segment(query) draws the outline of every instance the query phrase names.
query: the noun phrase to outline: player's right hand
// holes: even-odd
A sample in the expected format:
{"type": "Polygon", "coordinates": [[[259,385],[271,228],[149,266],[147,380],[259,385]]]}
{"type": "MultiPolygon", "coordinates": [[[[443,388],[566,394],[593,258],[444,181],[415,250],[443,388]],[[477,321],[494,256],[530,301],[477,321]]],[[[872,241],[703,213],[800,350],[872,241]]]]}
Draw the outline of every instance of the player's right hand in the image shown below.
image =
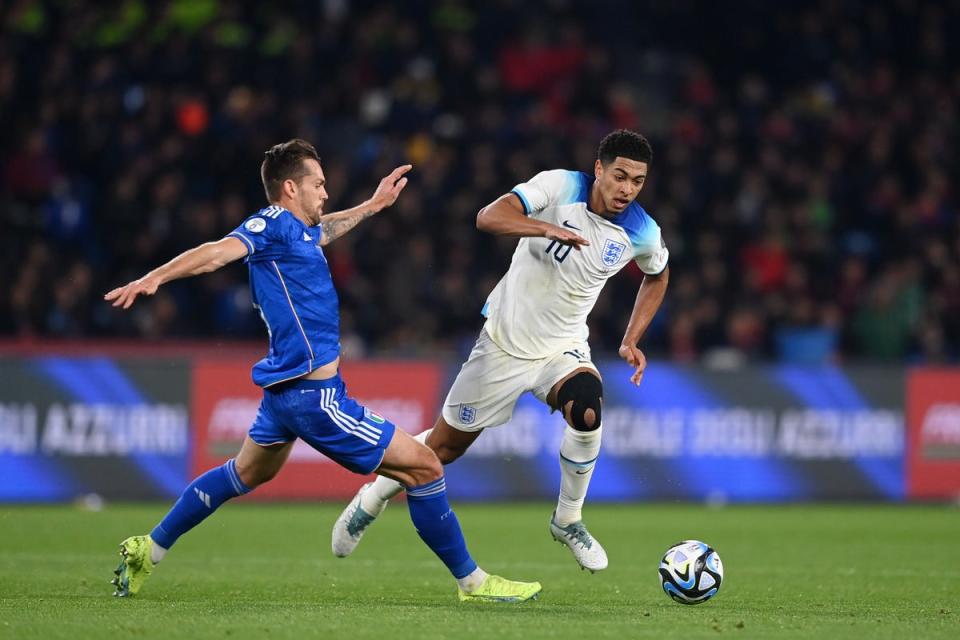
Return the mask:
{"type": "Polygon", "coordinates": [[[412,165],[408,164],[397,167],[387,176],[381,180],[371,200],[378,211],[386,208],[392,206],[408,182],[408,178],[403,176],[412,169],[412,165]]]}
{"type": "Polygon", "coordinates": [[[626,360],[628,364],[636,369],[630,378],[631,383],[638,386],[642,380],[643,374],[647,365],[646,357],[641,350],[634,345],[626,344],[622,344],[618,352],[620,357],[626,360]]]}
{"type": "Polygon", "coordinates": [[[564,245],[571,246],[579,251],[582,246],[590,246],[590,242],[576,233],[567,229],[558,226],[552,225],[544,232],[544,237],[552,241],[556,241],[564,245]]]}
{"type": "Polygon", "coordinates": [[[138,295],[154,295],[159,287],[159,282],[153,278],[144,277],[117,288],[105,294],[104,300],[113,302],[112,306],[117,307],[122,305],[122,309],[128,309],[133,303],[138,295]]]}

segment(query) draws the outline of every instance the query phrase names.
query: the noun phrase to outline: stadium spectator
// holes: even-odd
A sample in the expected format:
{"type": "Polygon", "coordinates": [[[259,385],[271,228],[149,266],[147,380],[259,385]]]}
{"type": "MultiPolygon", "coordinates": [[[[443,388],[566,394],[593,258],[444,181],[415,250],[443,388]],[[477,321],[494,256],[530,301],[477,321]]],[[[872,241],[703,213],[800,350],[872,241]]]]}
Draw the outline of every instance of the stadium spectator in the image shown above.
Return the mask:
{"type": "MultiPolygon", "coordinates": [[[[508,262],[514,243],[476,233],[472,217],[502,189],[544,168],[590,166],[592,141],[615,126],[635,127],[652,140],[656,154],[642,202],[660,223],[672,252],[674,286],[644,345],[651,354],[689,361],[720,355],[811,362],[856,358],[956,361],[960,354],[960,217],[957,204],[960,80],[958,75],[960,7],[928,0],[877,4],[857,0],[712,6],[690,0],[654,5],[617,4],[617,24],[595,18],[614,6],[612,0],[537,4],[499,0],[479,5],[458,0],[395,2],[297,2],[269,6],[230,1],[152,3],[130,0],[121,12],[107,5],[24,0],[0,6],[0,204],[4,225],[0,288],[0,336],[188,338],[215,335],[263,339],[240,269],[176,285],[135,317],[110,313],[98,299],[103,292],[187,248],[192,238],[226,232],[263,203],[248,168],[272,140],[301,136],[318,142],[337,207],[360,197],[387,168],[408,160],[415,164],[408,195],[397,214],[367,227],[329,257],[342,296],[345,344],[357,354],[435,354],[463,349],[480,326],[479,307],[508,262]]],[[[612,280],[591,318],[595,350],[616,349],[639,276],[634,272],[612,280]]]]}

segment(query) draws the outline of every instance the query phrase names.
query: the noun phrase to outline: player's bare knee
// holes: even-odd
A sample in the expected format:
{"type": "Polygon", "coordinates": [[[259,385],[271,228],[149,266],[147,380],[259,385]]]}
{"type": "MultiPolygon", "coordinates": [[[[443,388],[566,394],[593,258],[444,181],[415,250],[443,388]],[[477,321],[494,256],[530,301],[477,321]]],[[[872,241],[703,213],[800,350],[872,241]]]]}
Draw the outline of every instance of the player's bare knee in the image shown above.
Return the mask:
{"type": "Polygon", "coordinates": [[[249,470],[245,473],[237,472],[241,480],[246,486],[252,489],[269,481],[277,474],[273,473],[269,473],[259,470],[249,470]]]}
{"type": "Polygon", "coordinates": [[[411,459],[411,464],[403,471],[408,477],[407,486],[417,486],[431,482],[436,480],[443,476],[443,467],[435,452],[430,448],[424,445],[417,444],[415,457],[411,459]]]}
{"type": "Polygon", "coordinates": [[[247,487],[254,488],[263,482],[258,474],[255,473],[254,470],[249,467],[243,467],[239,464],[237,464],[237,474],[240,479],[247,487]]]}
{"type": "Polygon", "coordinates": [[[242,464],[238,459],[236,467],[237,473],[243,483],[248,487],[252,489],[273,479],[279,471],[278,467],[249,464],[242,464]]]}
{"type": "Polygon", "coordinates": [[[411,479],[410,486],[417,486],[429,483],[435,481],[443,476],[443,467],[440,461],[431,449],[429,457],[424,457],[417,467],[413,468],[408,471],[411,479]]]}
{"type": "Polygon", "coordinates": [[[583,422],[586,430],[595,430],[599,423],[596,412],[593,409],[589,408],[584,411],[583,416],[583,422]]]}
{"type": "Polygon", "coordinates": [[[557,392],[557,400],[558,406],[563,408],[564,416],[571,427],[579,431],[593,431],[600,427],[602,402],[602,384],[600,380],[595,374],[583,371],[573,376],[564,383],[557,392]]]}
{"type": "Polygon", "coordinates": [[[430,460],[425,469],[425,472],[427,476],[424,480],[424,482],[431,482],[440,478],[444,475],[443,466],[437,455],[433,455],[430,460]]]}

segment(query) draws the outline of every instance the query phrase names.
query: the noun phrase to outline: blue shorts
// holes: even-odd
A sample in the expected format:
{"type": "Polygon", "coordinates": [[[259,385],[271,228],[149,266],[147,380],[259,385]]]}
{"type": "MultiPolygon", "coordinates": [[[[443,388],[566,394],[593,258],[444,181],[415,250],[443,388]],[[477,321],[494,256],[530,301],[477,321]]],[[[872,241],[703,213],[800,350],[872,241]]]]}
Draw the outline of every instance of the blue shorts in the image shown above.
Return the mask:
{"type": "Polygon", "coordinates": [[[265,446],[291,442],[299,437],[317,450],[353,472],[366,475],[378,468],[395,431],[395,424],[365,408],[347,396],[345,384],[339,374],[327,380],[297,380],[279,385],[278,389],[266,388],[257,416],[249,432],[250,438],[259,445],[265,446]]]}

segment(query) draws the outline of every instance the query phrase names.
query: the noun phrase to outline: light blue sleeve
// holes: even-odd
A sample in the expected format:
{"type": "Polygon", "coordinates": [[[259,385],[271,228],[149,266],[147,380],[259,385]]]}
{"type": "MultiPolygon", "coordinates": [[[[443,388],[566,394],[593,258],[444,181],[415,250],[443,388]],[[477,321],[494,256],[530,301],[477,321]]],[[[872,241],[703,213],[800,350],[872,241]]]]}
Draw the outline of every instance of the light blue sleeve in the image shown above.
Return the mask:
{"type": "Polygon", "coordinates": [[[540,172],[528,181],[517,185],[510,191],[518,196],[522,203],[526,215],[536,214],[550,206],[554,206],[575,202],[581,191],[580,173],[560,169],[540,172]]]}
{"type": "Polygon", "coordinates": [[[635,261],[643,273],[650,275],[657,275],[663,272],[667,265],[669,257],[669,252],[665,245],[660,228],[657,223],[643,210],[644,221],[637,230],[630,234],[633,248],[635,261]]]}

